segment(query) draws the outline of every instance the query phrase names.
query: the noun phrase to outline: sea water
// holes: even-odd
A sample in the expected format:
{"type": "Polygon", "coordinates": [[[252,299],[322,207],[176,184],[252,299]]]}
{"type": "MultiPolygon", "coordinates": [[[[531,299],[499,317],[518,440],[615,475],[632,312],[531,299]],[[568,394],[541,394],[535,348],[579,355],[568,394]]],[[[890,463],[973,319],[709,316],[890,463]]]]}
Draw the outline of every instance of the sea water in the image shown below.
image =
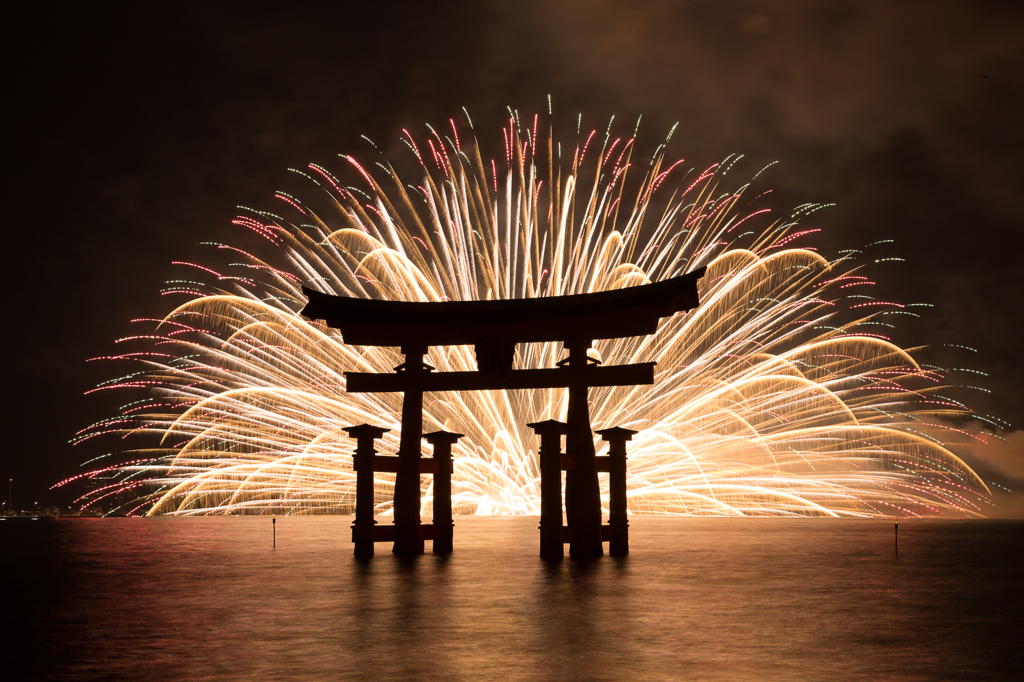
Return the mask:
{"type": "Polygon", "coordinates": [[[0,679],[107,680],[333,680],[1024,680],[1024,522],[903,520],[899,523],[898,547],[892,520],[685,518],[631,517],[629,557],[547,563],[539,558],[538,519],[520,517],[456,517],[454,554],[424,556],[400,560],[382,543],[372,560],[353,558],[349,516],[172,519],[12,519],[0,522],[0,552],[6,656],[0,662],[0,679]]]}

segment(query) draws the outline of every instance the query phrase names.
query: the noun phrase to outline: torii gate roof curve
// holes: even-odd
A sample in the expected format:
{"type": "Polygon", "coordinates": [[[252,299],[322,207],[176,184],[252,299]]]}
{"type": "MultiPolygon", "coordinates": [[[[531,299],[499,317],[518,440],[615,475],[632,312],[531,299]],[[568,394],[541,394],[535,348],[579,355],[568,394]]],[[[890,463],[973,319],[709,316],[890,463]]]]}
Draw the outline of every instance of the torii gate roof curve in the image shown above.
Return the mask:
{"type": "Polygon", "coordinates": [[[300,313],[307,318],[324,320],[328,326],[340,330],[345,343],[353,345],[403,347],[477,344],[498,339],[507,344],[552,341],[572,342],[647,335],[655,332],[660,319],[698,306],[697,282],[705,273],[704,267],[682,276],[650,284],[594,293],[525,299],[443,302],[417,302],[389,301],[328,295],[303,287],[308,303],[300,313]]]}

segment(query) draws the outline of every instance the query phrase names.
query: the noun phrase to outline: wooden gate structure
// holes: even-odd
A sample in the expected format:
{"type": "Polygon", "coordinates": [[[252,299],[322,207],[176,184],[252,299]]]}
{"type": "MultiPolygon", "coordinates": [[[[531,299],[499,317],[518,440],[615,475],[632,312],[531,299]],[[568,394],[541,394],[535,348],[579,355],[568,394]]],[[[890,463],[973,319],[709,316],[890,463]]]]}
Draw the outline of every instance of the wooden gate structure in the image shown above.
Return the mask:
{"type": "Polygon", "coordinates": [[[596,458],[588,404],[589,387],[653,384],[655,362],[603,367],[586,353],[594,341],[654,334],[661,319],[698,306],[697,281],[705,274],[705,267],[684,275],[655,283],[609,291],[545,298],[447,302],[405,302],[333,296],[303,287],[308,302],[300,314],[339,330],[346,345],[399,347],[406,360],[392,374],[345,372],[348,392],[403,392],[399,456],[377,456],[373,442],[388,430],[366,424],[345,429],[356,441],[357,500],[353,536],[357,556],[372,556],[375,541],[393,541],[393,552],[404,557],[424,552],[424,539],[433,539],[435,553],[452,550],[451,494],[451,447],[462,435],[443,432],[422,434],[423,395],[428,392],[556,388],[568,388],[567,423],[551,421],[528,425],[541,436],[541,556],[560,559],[566,541],[573,559],[603,555],[602,540],[609,540],[611,554],[628,553],[625,501],[625,444],[635,432],[617,427],[598,432],[611,444],[609,457],[596,458]],[[429,346],[474,345],[478,371],[436,372],[423,361],[429,346]],[[514,369],[516,343],[561,342],[569,355],[553,368],[514,369]],[[373,471],[396,472],[393,526],[376,526],[373,517],[373,471]],[[420,474],[434,474],[434,526],[423,525],[420,518],[420,474]],[[602,526],[598,471],[610,472],[610,526],[602,526]],[[562,526],[561,471],[566,470],[566,526],[562,526]],[[434,459],[421,458],[421,441],[424,437],[434,445],[434,459]],[[564,454],[559,444],[563,434],[567,440],[564,454]]]}

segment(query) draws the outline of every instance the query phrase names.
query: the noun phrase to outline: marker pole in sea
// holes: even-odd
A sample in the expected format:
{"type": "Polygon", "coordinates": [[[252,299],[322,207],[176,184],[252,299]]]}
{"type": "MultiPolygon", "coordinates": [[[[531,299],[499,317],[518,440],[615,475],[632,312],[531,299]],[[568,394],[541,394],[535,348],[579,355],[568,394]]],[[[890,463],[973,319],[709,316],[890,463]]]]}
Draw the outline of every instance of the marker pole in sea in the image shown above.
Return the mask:
{"type": "Polygon", "coordinates": [[[273,540],[273,548],[276,548],[276,518],[272,518],[273,540]]]}
{"type": "Polygon", "coordinates": [[[895,523],[894,529],[895,531],[895,553],[898,557],[898,521],[897,521],[893,523],[895,523]]]}

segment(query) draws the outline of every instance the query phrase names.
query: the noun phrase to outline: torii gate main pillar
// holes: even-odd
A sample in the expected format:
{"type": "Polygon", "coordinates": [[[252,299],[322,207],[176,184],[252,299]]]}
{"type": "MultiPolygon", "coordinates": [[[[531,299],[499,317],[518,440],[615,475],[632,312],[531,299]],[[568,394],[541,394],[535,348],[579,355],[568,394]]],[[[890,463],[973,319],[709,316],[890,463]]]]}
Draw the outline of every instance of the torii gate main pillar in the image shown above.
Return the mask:
{"type": "Polygon", "coordinates": [[[586,354],[592,342],[587,341],[565,344],[569,352],[568,365],[570,372],[570,383],[568,390],[566,453],[575,463],[575,470],[566,473],[567,523],[573,530],[570,545],[570,557],[577,559],[587,559],[603,555],[601,536],[601,502],[595,450],[592,434],[589,410],[588,393],[589,386],[585,376],[586,368],[592,361],[586,354]]]}
{"type": "Polygon", "coordinates": [[[399,460],[395,483],[394,504],[394,518],[395,536],[392,553],[401,556],[411,556],[424,553],[424,539],[420,515],[420,465],[422,432],[423,388],[423,378],[432,369],[422,361],[427,351],[426,346],[407,346],[401,348],[406,361],[396,369],[404,375],[406,381],[402,409],[402,425],[398,455],[399,460]]]}

